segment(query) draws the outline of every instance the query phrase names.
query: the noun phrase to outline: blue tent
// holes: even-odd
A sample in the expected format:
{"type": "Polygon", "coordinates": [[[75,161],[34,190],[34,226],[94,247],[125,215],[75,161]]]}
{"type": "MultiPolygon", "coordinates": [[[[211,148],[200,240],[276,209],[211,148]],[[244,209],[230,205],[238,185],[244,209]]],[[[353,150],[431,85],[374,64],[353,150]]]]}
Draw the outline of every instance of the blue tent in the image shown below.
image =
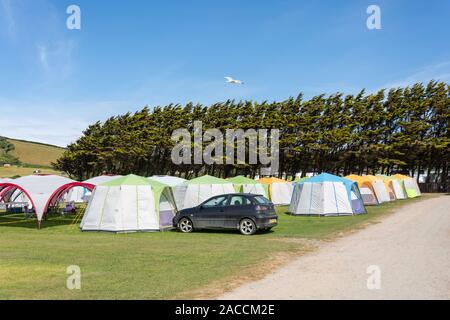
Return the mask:
{"type": "Polygon", "coordinates": [[[303,181],[296,182],[294,185],[294,190],[289,212],[293,214],[299,214],[337,215],[360,214],[367,213],[357,183],[351,180],[327,173],[324,173],[317,176],[312,177],[303,181]]]}

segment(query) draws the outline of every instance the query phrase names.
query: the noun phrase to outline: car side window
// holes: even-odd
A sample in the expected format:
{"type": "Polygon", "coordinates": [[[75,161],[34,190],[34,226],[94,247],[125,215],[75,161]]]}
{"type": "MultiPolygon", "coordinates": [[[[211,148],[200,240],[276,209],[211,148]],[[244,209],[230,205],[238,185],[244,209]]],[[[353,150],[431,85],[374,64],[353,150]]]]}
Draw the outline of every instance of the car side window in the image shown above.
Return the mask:
{"type": "Polygon", "coordinates": [[[227,200],[227,196],[221,196],[212,199],[206,202],[202,205],[202,207],[209,208],[213,207],[224,206],[227,200]]]}
{"type": "Polygon", "coordinates": [[[230,206],[234,206],[249,205],[251,204],[250,200],[246,197],[240,196],[232,196],[230,200],[230,206]]]}

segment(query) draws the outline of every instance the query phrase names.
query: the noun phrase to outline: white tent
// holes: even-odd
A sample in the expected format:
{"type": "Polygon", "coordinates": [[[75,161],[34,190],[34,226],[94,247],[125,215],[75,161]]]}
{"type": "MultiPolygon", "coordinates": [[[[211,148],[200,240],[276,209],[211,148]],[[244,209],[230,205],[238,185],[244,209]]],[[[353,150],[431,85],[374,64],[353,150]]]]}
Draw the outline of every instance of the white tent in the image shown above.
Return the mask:
{"type": "Polygon", "coordinates": [[[82,187],[77,187],[72,189],[65,195],[64,199],[66,202],[70,202],[81,203],[87,202],[86,200],[86,196],[88,192],[87,189],[86,189],[82,187]]]}
{"type": "Polygon", "coordinates": [[[391,183],[396,197],[396,199],[407,199],[407,195],[405,190],[400,181],[399,181],[395,179],[389,179],[388,182],[390,185],[391,183]]]}
{"type": "Polygon", "coordinates": [[[388,189],[384,182],[382,178],[371,175],[365,175],[362,177],[366,178],[371,181],[373,188],[374,191],[378,201],[380,204],[382,203],[391,201],[391,198],[389,194],[388,189]]]}
{"type": "Polygon", "coordinates": [[[162,183],[171,187],[172,193],[174,197],[176,204],[178,210],[180,205],[181,207],[181,202],[185,194],[186,190],[187,189],[182,187],[183,183],[187,182],[188,180],[181,178],[173,176],[163,175],[155,175],[149,178],[149,179],[162,183]],[[177,201],[178,198],[178,203],[177,201]]]}
{"type": "MultiPolygon", "coordinates": [[[[8,202],[13,203],[29,203],[30,201],[22,190],[15,188],[13,188],[9,187],[7,191],[6,188],[0,188],[0,193],[2,198],[8,200],[8,202]],[[1,189],[5,189],[3,194],[1,194],[1,189]]],[[[14,179],[11,179],[7,178],[5,179],[0,179],[0,184],[5,183],[14,183],[14,179]]]]}
{"type": "Polygon", "coordinates": [[[296,215],[322,215],[326,216],[347,215],[361,214],[366,213],[362,197],[359,191],[357,183],[351,180],[325,173],[303,181],[295,183],[295,186],[291,203],[289,207],[289,213],[296,215]]]}
{"type": "Polygon", "coordinates": [[[188,180],[181,178],[173,176],[163,175],[155,175],[148,178],[151,179],[167,185],[171,187],[174,187],[180,185],[188,180]]]}
{"type": "Polygon", "coordinates": [[[30,200],[27,197],[21,190],[17,189],[15,190],[13,190],[11,194],[10,199],[11,202],[20,203],[29,203],[30,200]]]}
{"type": "Polygon", "coordinates": [[[157,231],[165,228],[172,227],[172,222],[175,212],[174,201],[169,187],[156,181],[133,175],[120,178],[98,185],[94,191],[81,223],[81,231],[88,231],[131,232],[136,231],[157,231]]]}
{"type": "Polygon", "coordinates": [[[351,174],[345,177],[347,179],[357,182],[363,200],[365,205],[378,205],[380,204],[375,194],[374,188],[373,185],[373,180],[368,177],[351,174]]]}
{"type": "MultiPolygon", "coordinates": [[[[3,178],[1,179],[0,180],[0,203],[3,202],[5,202],[5,197],[7,197],[11,195],[11,192],[8,192],[6,183],[11,183],[15,179],[3,178]]],[[[13,191],[14,193],[14,190],[13,191]]]]}
{"type": "Polygon", "coordinates": [[[403,186],[405,191],[408,198],[412,198],[417,197],[421,195],[421,192],[416,179],[405,175],[400,174],[396,174],[390,177],[391,178],[398,180],[402,186],[403,186]]]}
{"type": "Polygon", "coordinates": [[[365,205],[378,205],[379,203],[375,195],[372,191],[368,186],[364,186],[360,187],[360,192],[363,199],[365,205]]]}
{"type": "Polygon", "coordinates": [[[206,200],[214,196],[225,194],[236,193],[232,183],[226,180],[206,175],[201,177],[187,181],[175,188],[176,192],[174,193],[178,210],[194,207],[202,203],[206,200]]]}
{"type": "Polygon", "coordinates": [[[5,185],[8,183],[10,183],[15,180],[13,179],[5,178],[1,178],[0,181],[0,199],[1,197],[0,201],[3,201],[2,196],[1,198],[2,192],[6,191],[7,186],[5,185]]]}
{"type": "MultiPolygon", "coordinates": [[[[90,188],[94,188],[91,185],[77,182],[73,180],[64,177],[53,175],[32,175],[19,178],[7,183],[0,183],[0,189],[3,187],[14,194],[18,189],[25,194],[25,195],[30,201],[36,214],[39,224],[39,226],[44,214],[50,206],[54,205],[66,192],[72,188],[80,186],[90,188]]],[[[3,201],[4,193],[3,191],[0,195],[3,201]]]]}
{"type": "Polygon", "coordinates": [[[293,183],[278,178],[272,177],[268,177],[266,178],[262,178],[257,181],[268,186],[269,193],[269,197],[272,203],[276,205],[289,205],[291,201],[293,190],[293,183]]]}
{"type": "MultiPolygon", "coordinates": [[[[1,184],[10,183],[14,181],[14,179],[6,178],[5,178],[1,178],[0,181],[0,186],[1,184]]],[[[3,188],[5,187],[0,187],[0,192],[2,188],[3,188]]]]}
{"type": "Polygon", "coordinates": [[[263,195],[264,197],[269,198],[268,191],[268,185],[261,183],[258,182],[252,179],[242,176],[235,176],[237,177],[229,178],[228,181],[232,182],[236,191],[237,192],[241,193],[256,194],[263,195]]]}
{"type": "Polygon", "coordinates": [[[123,176],[120,175],[103,175],[95,177],[89,179],[83,182],[86,183],[91,184],[95,186],[114,180],[123,176]]]}
{"type": "Polygon", "coordinates": [[[379,203],[387,202],[391,201],[389,194],[383,181],[372,181],[372,184],[379,203]]]}
{"type": "MultiPolygon", "coordinates": [[[[65,201],[67,202],[84,203],[88,202],[90,198],[92,193],[89,189],[82,187],[76,187],[69,190],[65,197],[65,201]]],[[[85,183],[96,186],[100,184],[105,183],[123,176],[117,175],[102,175],[92,178],[91,178],[83,182],[85,183]]]]}

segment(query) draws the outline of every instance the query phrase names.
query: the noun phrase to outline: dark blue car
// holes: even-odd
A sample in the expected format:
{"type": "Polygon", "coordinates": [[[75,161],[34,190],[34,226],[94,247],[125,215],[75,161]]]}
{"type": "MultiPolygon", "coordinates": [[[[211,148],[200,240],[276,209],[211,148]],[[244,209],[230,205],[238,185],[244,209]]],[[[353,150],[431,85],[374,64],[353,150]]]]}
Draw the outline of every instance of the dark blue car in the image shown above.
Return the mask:
{"type": "Polygon", "coordinates": [[[188,233],[200,229],[236,229],[245,235],[252,235],[258,230],[269,230],[278,224],[278,217],[275,212],[274,205],[268,199],[261,195],[235,193],[237,194],[228,194],[216,196],[209,199],[198,206],[182,210],[177,213],[173,220],[173,225],[183,232],[188,233]]]}

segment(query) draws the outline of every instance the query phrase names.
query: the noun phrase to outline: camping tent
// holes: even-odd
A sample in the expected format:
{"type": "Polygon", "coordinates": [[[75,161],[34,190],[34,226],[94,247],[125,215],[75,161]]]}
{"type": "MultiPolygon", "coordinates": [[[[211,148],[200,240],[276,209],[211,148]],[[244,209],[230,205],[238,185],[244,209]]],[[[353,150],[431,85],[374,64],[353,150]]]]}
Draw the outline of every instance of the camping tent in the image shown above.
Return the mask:
{"type": "Polygon", "coordinates": [[[174,200],[171,192],[169,186],[163,184],[156,181],[133,175],[118,178],[99,185],[95,188],[83,218],[80,226],[82,231],[98,231],[121,232],[146,231],[158,231],[172,226],[172,220],[175,214],[175,209],[174,200]]]}
{"type": "Polygon", "coordinates": [[[416,179],[410,177],[405,175],[400,174],[396,174],[392,176],[392,177],[404,184],[403,185],[406,191],[408,198],[412,198],[417,197],[421,195],[421,192],[416,180],[416,179]]]}
{"type": "MultiPolygon", "coordinates": [[[[181,178],[173,176],[163,175],[155,175],[151,177],[149,179],[155,180],[156,181],[167,185],[171,187],[173,195],[175,199],[180,199],[184,197],[184,193],[185,189],[183,188],[176,188],[181,185],[188,180],[181,178]]],[[[177,208],[178,210],[178,205],[177,208]]]]}
{"type": "Polygon", "coordinates": [[[5,178],[1,178],[0,181],[0,191],[5,188],[7,187],[4,184],[13,182],[14,180],[15,179],[5,178]]]}
{"type": "Polygon", "coordinates": [[[366,213],[366,211],[357,183],[351,180],[339,177],[331,174],[324,173],[301,182],[295,183],[292,199],[288,212],[294,215],[321,215],[328,216],[361,214],[366,213]]]}
{"type": "MultiPolygon", "coordinates": [[[[88,202],[90,197],[92,193],[87,189],[83,187],[74,187],[66,194],[65,199],[66,202],[84,203],[88,202]]],[[[91,178],[83,182],[95,186],[121,177],[120,175],[103,175],[91,178]]]]}
{"type": "Polygon", "coordinates": [[[5,178],[1,178],[0,181],[0,203],[3,202],[5,202],[5,198],[9,200],[11,195],[15,192],[15,190],[8,192],[8,188],[9,189],[6,184],[11,182],[15,180],[13,179],[5,178]]]}
{"type": "Polygon", "coordinates": [[[235,176],[237,177],[229,178],[228,181],[232,182],[236,192],[242,193],[259,194],[268,197],[267,186],[252,179],[242,176],[235,176]]]}
{"type": "Polygon", "coordinates": [[[373,189],[378,201],[381,205],[381,203],[392,201],[388,190],[382,178],[371,175],[364,175],[362,177],[368,180],[372,183],[373,189]]]}
{"type": "Polygon", "coordinates": [[[374,176],[377,178],[382,180],[388,193],[391,202],[392,201],[397,200],[396,194],[395,192],[393,183],[392,183],[388,180],[387,180],[380,176],[374,176]]]}
{"type": "Polygon", "coordinates": [[[154,175],[149,178],[151,179],[159,182],[171,186],[169,187],[174,187],[180,185],[188,180],[181,178],[173,176],[163,175],[154,175]]]}
{"type": "Polygon", "coordinates": [[[381,177],[384,181],[385,184],[388,189],[389,190],[393,190],[396,199],[398,200],[407,199],[407,194],[404,185],[401,181],[394,178],[390,176],[382,175],[378,175],[378,177],[381,177]]]}
{"type": "Polygon", "coordinates": [[[370,179],[361,176],[355,175],[349,175],[345,177],[345,178],[353,181],[358,183],[358,186],[360,190],[361,195],[365,205],[379,205],[379,204],[378,200],[375,194],[374,188],[370,179]]]}
{"type": "Polygon", "coordinates": [[[268,177],[266,178],[262,178],[257,181],[264,184],[268,186],[270,200],[276,205],[286,205],[290,204],[291,199],[293,190],[293,183],[288,181],[273,177],[268,177]]]}
{"type": "Polygon", "coordinates": [[[36,214],[39,227],[43,217],[49,207],[56,205],[61,198],[72,188],[79,187],[84,187],[91,190],[95,187],[87,183],[81,183],[64,177],[53,175],[32,175],[19,178],[9,182],[4,183],[0,183],[0,201],[3,200],[8,201],[11,199],[4,199],[10,195],[16,194],[17,189],[24,193],[27,199],[29,199],[36,214]]]}
{"type": "Polygon", "coordinates": [[[8,191],[10,192],[5,193],[4,197],[6,200],[7,198],[9,202],[14,203],[25,203],[29,204],[30,201],[29,200],[24,193],[19,189],[14,189],[12,188],[8,191]]]}
{"type": "Polygon", "coordinates": [[[83,182],[91,184],[96,186],[113,180],[123,177],[122,175],[103,175],[95,177],[89,179],[83,182]]]}
{"type": "Polygon", "coordinates": [[[180,185],[175,187],[175,192],[176,202],[178,210],[194,207],[200,204],[211,197],[218,195],[227,194],[236,192],[231,182],[226,180],[207,175],[184,182],[180,185]]]}

